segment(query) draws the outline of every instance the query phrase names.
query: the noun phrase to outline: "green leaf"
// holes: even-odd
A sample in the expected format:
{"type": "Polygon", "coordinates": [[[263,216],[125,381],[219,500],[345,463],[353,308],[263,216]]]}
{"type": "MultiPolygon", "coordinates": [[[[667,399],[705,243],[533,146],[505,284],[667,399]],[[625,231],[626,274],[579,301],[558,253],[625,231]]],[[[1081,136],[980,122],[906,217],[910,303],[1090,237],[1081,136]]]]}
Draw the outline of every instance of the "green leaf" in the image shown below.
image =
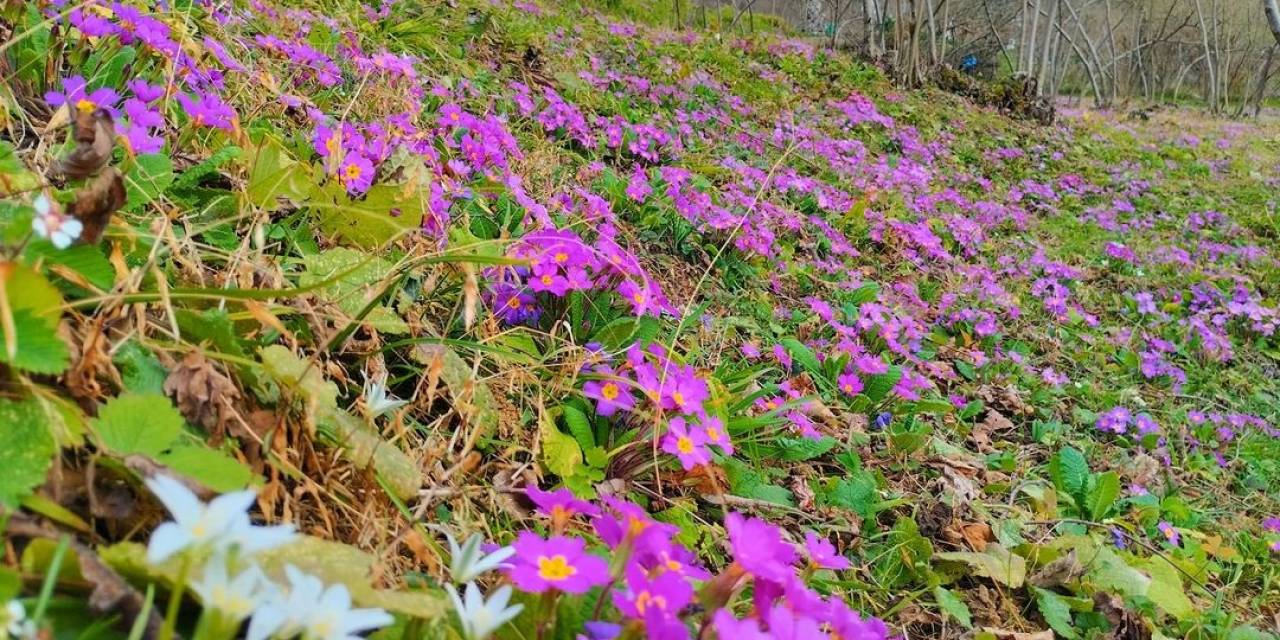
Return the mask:
{"type": "Polygon", "coordinates": [[[111,400],[103,406],[95,423],[95,431],[103,447],[117,455],[142,454],[156,458],[164,451],[170,448],[183,432],[183,417],[165,396],[153,394],[125,394],[111,400]]]}
{"type": "Polygon", "coordinates": [[[1078,450],[1069,446],[1061,449],[1049,462],[1049,474],[1055,485],[1060,491],[1073,496],[1079,496],[1083,490],[1089,474],[1089,467],[1084,455],[1078,450]]]}
{"type": "Polygon", "coordinates": [[[838,441],[830,437],[823,437],[816,440],[809,438],[795,438],[779,437],[776,442],[779,451],[777,458],[786,461],[804,461],[820,457],[828,452],[837,445],[838,441]]]}
{"type": "Polygon", "coordinates": [[[174,190],[191,188],[197,186],[201,179],[208,175],[215,173],[225,164],[241,156],[243,151],[239,146],[229,145],[218,150],[201,162],[186,169],[177,177],[171,186],[174,190]]]}
{"type": "Polygon", "coordinates": [[[14,312],[25,309],[40,319],[54,323],[60,318],[63,301],[61,294],[44,276],[26,266],[9,264],[0,270],[0,278],[4,278],[4,284],[10,307],[14,312]]]}
{"type": "Polygon", "coordinates": [[[849,477],[838,480],[825,497],[832,504],[856,512],[865,520],[874,517],[879,499],[876,478],[872,473],[865,471],[858,471],[849,477]]]}
{"type": "Polygon", "coordinates": [[[770,484],[762,475],[743,462],[732,458],[726,458],[723,464],[731,492],[735,495],[788,506],[794,506],[794,499],[792,493],[786,488],[770,484]]]}
{"type": "Polygon", "coordinates": [[[974,575],[988,578],[1012,588],[1022,587],[1026,577],[1026,561],[1020,556],[1012,553],[999,544],[991,543],[983,553],[969,552],[947,552],[934,554],[934,560],[946,563],[956,563],[966,565],[970,571],[974,575]]]}
{"type": "Polygon", "coordinates": [[[851,293],[849,297],[848,302],[854,305],[860,305],[875,300],[881,289],[879,284],[873,281],[865,283],[851,293]]]}
{"type": "MultiPolygon", "coordinates": [[[[299,279],[299,285],[304,287],[325,281],[341,273],[346,274],[337,281],[320,288],[316,293],[322,298],[337,305],[350,319],[356,317],[372,299],[380,293],[385,280],[391,273],[393,266],[389,261],[380,258],[368,259],[365,253],[349,248],[337,247],[318,254],[304,257],[306,270],[299,279]]],[[[383,333],[400,334],[408,332],[407,324],[388,307],[378,305],[362,321],[383,333]]]]}
{"type": "Polygon", "coordinates": [[[75,245],[59,250],[50,242],[46,240],[30,242],[24,253],[24,261],[33,265],[37,260],[47,266],[57,265],[79,274],[92,285],[101,290],[110,290],[114,284],[115,271],[99,246],[93,245],[75,245]]]}
{"type": "Polygon", "coordinates": [[[1096,554],[1090,560],[1088,556],[1081,555],[1082,563],[1092,568],[1087,576],[1097,587],[1131,597],[1146,596],[1152,581],[1149,577],[1129,564],[1110,547],[1098,547],[1096,554]]]}
{"type": "Polygon", "coordinates": [[[571,404],[564,404],[562,408],[565,422],[570,432],[584,451],[595,447],[594,435],[589,421],[585,413],[571,404]]]}
{"type": "Polygon", "coordinates": [[[267,136],[261,144],[249,150],[250,168],[247,195],[253,205],[271,211],[279,209],[285,200],[297,205],[305,203],[316,188],[315,181],[312,177],[310,167],[297,162],[275,138],[267,136]]]}
{"type": "Polygon", "coordinates": [[[131,339],[122,344],[113,357],[112,362],[120,371],[122,380],[127,391],[138,393],[164,394],[163,385],[168,373],[153,354],[131,339]]]}
{"type": "Polygon", "coordinates": [[[255,476],[248,467],[226,454],[203,445],[180,445],[158,456],[157,461],[165,465],[174,471],[197,481],[210,489],[220,493],[242,490],[251,484],[255,476]]]}
{"type": "Polygon", "coordinates": [[[399,448],[386,441],[363,420],[345,411],[335,410],[329,413],[322,413],[317,418],[317,428],[325,437],[326,444],[340,449],[344,458],[361,468],[372,468],[386,484],[392,493],[401,500],[409,500],[417,495],[424,482],[422,471],[418,463],[399,448]]]}
{"type": "Polygon", "coordinates": [[[272,345],[261,349],[260,354],[263,370],[267,376],[278,384],[300,392],[309,406],[319,413],[337,410],[338,387],[333,382],[326,380],[320,370],[282,345],[272,345]]]}
{"type": "Polygon", "coordinates": [[[47,320],[36,316],[28,309],[19,309],[13,312],[13,321],[15,353],[13,358],[9,358],[7,347],[0,343],[0,361],[15,368],[37,374],[55,375],[64,372],[70,363],[70,354],[67,346],[57,334],[55,326],[47,320]]]}
{"type": "Polygon", "coordinates": [[[29,401],[20,403],[0,398],[0,470],[0,504],[8,509],[16,509],[22,499],[36,487],[44,483],[46,475],[58,450],[52,435],[43,423],[41,410],[36,403],[29,401]]]}
{"type": "Polygon", "coordinates": [[[965,602],[948,589],[937,585],[934,589],[934,596],[941,610],[960,624],[967,629],[972,628],[972,618],[971,613],[965,602]]]}
{"type": "Polygon", "coordinates": [[[540,442],[543,464],[551,472],[562,478],[568,478],[574,476],[579,468],[583,463],[583,456],[577,441],[572,437],[562,432],[556,427],[553,419],[548,415],[544,414],[540,420],[540,442]]]}
{"type": "Polygon", "coordinates": [[[321,229],[327,233],[338,234],[350,243],[366,249],[376,248],[401,235],[420,230],[428,211],[429,185],[426,178],[412,178],[418,183],[412,190],[400,185],[374,184],[357,200],[351,199],[341,184],[334,180],[312,194],[307,208],[318,218],[321,229]]]}
{"type": "Polygon", "coordinates": [[[174,178],[172,162],[167,154],[145,154],[135,158],[133,165],[124,177],[127,195],[127,211],[137,211],[158,197],[172,182],[174,178]]]}
{"type": "Polygon", "coordinates": [[[1090,483],[1092,485],[1086,499],[1086,504],[1094,521],[1100,521],[1108,512],[1120,493],[1121,483],[1118,474],[1112,470],[1092,477],[1090,483]]]}
{"type": "Polygon", "coordinates": [[[810,348],[795,338],[789,337],[785,337],[780,340],[780,342],[792,357],[795,362],[801,365],[804,369],[815,377],[815,381],[820,380],[826,380],[820,363],[815,355],[810,348]]]}
{"type": "Polygon", "coordinates": [[[1075,631],[1070,605],[1067,601],[1055,593],[1045,589],[1035,587],[1037,606],[1048,625],[1060,636],[1070,640],[1078,637],[1075,631]]]}
{"type": "Polygon", "coordinates": [[[592,334],[591,340],[600,343],[608,352],[619,352],[634,343],[645,344],[653,340],[660,328],[660,324],[656,319],[649,316],[641,317],[627,317],[615,319],[602,327],[592,334]]]}
{"type": "Polygon", "coordinates": [[[896,366],[892,366],[886,373],[872,376],[867,379],[863,392],[863,394],[873,402],[879,402],[885,398],[899,382],[902,376],[902,371],[900,367],[896,366]]]}
{"type": "Polygon", "coordinates": [[[1170,615],[1179,620],[1183,620],[1196,613],[1196,608],[1185,592],[1180,573],[1166,559],[1153,557],[1146,560],[1143,566],[1151,577],[1151,581],[1146,594],[1147,598],[1170,615]]]}
{"type": "Polygon", "coordinates": [[[241,357],[248,357],[239,335],[227,311],[213,308],[198,313],[189,309],[177,309],[175,316],[184,338],[191,342],[209,342],[218,352],[241,357]]]}

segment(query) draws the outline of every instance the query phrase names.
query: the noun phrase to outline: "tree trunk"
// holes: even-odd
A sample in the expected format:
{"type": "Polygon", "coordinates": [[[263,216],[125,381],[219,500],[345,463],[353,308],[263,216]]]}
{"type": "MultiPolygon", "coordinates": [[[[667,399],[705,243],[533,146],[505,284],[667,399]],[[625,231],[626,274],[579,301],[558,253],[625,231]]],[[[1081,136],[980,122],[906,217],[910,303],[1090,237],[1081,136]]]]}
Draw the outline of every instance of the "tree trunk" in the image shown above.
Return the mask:
{"type": "Polygon", "coordinates": [[[1264,9],[1270,29],[1278,44],[1280,44],[1280,3],[1276,0],[1263,0],[1264,9]]]}
{"type": "Polygon", "coordinates": [[[1270,75],[1276,49],[1280,47],[1280,41],[1276,44],[1269,48],[1259,80],[1254,99],[1254,117],[1259,117],[1266,95],[1266,90],[1270,75]]]}

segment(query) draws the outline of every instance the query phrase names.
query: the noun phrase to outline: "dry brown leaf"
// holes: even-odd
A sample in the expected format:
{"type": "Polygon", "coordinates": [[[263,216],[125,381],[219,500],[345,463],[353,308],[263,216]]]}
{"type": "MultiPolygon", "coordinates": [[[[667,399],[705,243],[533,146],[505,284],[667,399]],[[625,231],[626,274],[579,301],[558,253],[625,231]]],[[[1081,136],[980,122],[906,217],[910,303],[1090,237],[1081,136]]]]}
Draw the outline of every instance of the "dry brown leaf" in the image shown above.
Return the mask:
{"type": "Polygon", "coordinates": [[[1072,550],[1066,555],[1051,562],[1043,567],[1029,578],[1028,582],[1033,586],[1046,589],[1054,588],[1075,580],[1082,576],[1085,570],[1077,558],[1076,551],[1072,550]]]}
{"type": "Polygon", "coordinates": [[[126,204],[127,196],[122,176],[116,168],[108,167],[91,182],[76,192],[76,200],[70,207],[70,212],[81,221],[83,228],[79,241],[86,244],[96,244],[100,241],[113,213],[126,204]]]}
{"type": "Polygon", "coordinates": [[[77,111],[72,123],[72,135],[76,145],[71,151],[57,161],[55,168],[58,174],[73,179],[86,178],[99,172],[111,160],[116,134],[112,116],[104,109],[96,109],[89,111],[77,111]]]}
{"type": "Polygon", "coordinates": [[[1103,592],[1096,592],[1093,597],[1096,610],[1104,616],[1112,626],[1112,630],[1106,637],[1111,640],[1151,640],[1152,636],[1151,630],[1145,624],[1141,615],[1132,610],[1125,607],[1123,597],[1103,592]]]}
{"type": "Polygon", "coordinates": [[[943,536],[956,543],[963,543],[975,551],[984,552],[989,542],[996,540],[991,527],[985,523],[971,522],[953,522],[943,530],[943,536]]]}
{"type": "Polygon", "coordinates": [[[240,392],[232,381],[220,371],[199,351],[192,351],[170,373],[164,384],[164,391],[173,398],[182,414],[193,424],[197,424],[208,430],[214,441],[220,441],[227,433],[233,403],[240,398],[240,392]]]}

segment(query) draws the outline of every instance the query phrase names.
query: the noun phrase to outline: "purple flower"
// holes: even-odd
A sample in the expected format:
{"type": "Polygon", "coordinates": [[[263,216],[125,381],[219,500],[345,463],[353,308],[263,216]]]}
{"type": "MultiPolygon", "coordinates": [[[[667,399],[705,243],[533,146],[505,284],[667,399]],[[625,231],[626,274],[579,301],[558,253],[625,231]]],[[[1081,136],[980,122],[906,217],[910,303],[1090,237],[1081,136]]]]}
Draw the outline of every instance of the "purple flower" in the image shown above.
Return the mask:
{"type": "Polygon", "coordinates": [[[1170,523],[1166,521],[1160,521],[1157,526],[1158,529],[1167,541],[1174,546],[1178,546],[1180,543],[1180,535],[1176,528],[1170,523]]]}
{"type": "Polygon", "coordinates": [[[347,155],[340,167],[338,175],[341,182],[349,194],[356,195],[364,193],[372,184],[374,173],[374,168],[370,160],[357,153],[347,155]]]}
{"type": "Polygon", "coordinates": [[[612,369],[606,366],[602,366],[596,371],[606,379],[587,381],[583,386],[583,394],[587,397],[596,400],[596,410],[599,415],[607,417],[616,414],[618,410],[629,411],[635,407],[635,399],[630,390],[630,384],[624,378],[620,378],[612,369]]]}
{"type": "Polygon", "coordinates": [[[1159,424],[1147,414],[1143,413],[1138,415],[1134,422],[1139,435],[1144,436],[1157,433],[1161,431],[1159,424]]]}
{"type": "Polygon", "coordinates": [[[649,183],[647,175],[643,169],[637,165],[630,178],[628,185],[625,190],[626,195],[633,200],[639,203],[643,203],[653,191],[649,183]]]}
{"type": "Polygon", "coordinates": [[[724,422],[719,417],[707,415],[700,418],[700,425],[707,445],[713,445],[717,447],[726,455],[733,455],[734,449],[730,437],[724,426],[724,422]]]}
{"type": "Polygon", "coordinates": [[[825,538],[820,538],[813,531],[806,532],[805,548],[812,564],[816,567],[835,570],[847,570],[851,565],[850,561],[837,553],[833,544],[825,538]]]}
{"type": "Polygon", "coordinates": [[[863,355],[855,359],[854,364],[861,373],[869,375],[877,375],[887,373],[889,369],[888,364],[878,356],[874,355],[863,355]]]}
{"type": "Polygon", "coordinates": [[[677,417],[670,420],[662,445],[663,450],[676,456],[686,471],[710,462],[710,455],[705,446],[706,442],[706,435],[701,429],[688,429],[685,419],[677,417]]]}
{"type": "Polygon", "coordinates": [[[539,512],[549,516],[554,520],[565,520],[574,515],[580,513],[590,516],[596,516],[600,515],[600,509],[591,503],[576,498],[569,490],[564,488],[551,492],[544,491],[535,486],[528,486],[525,493],[535,504],[539,512]]]}
{"type": "Polygon", "coordinates": [[[135,79],[130,81],[126,84],[127,88],[131,91],[135,99],[139,100],[145,103],[152,103],[162,98],[165,94],[165,87],[162,85],[152,85],[141,79],[135,79]]]}
{"type": "MultiPolygon", "coordinates": [[[[663,572],[651,579],[642,568],[635,564],[629,564],[625,572],[626,589],[613,592],[613,602],[626,617],[645,621],[647,627],[663,627],[660,619],[673,618],[690,603],[694,594],[692,586],[680,575],[673,572],[663,572]],[[656,624],[650,625],[649,620],[653,620],[656,624]]],[[[653,638],[658,637],[651,628],[648,637],[653,638]]]]}
{"type": "Polygon", "coordinates": [[[881,430],[885,429],[892,421],[892,414],[889,412],[883,412],[878,414],[873,422],[874,427],[881,430]]]}
{"type": "Polygon", "coordinates": [[[1113,539],[1113,543],[1116,548],[1122,550],[1127,548],[1127,537],[1123,530],[1117,527],[1110,527],[1110,533],[1113,539]]]}
{"type": "Polygon", "coordinates": [[[522,531],[513,546],[516,552],[513,565],[508,574],[517,588],[528,593],[540,593],[553,589],[568,593],[581,594],[608,581],[608,567],[605,561],[585,551],[585,543],[582,539],[557,536],[545,540],[531,531],[522,531]]]}
{"type": "Polygon", "coordinates": [[[852,397],[857,395],[863,390],[864,386],[863,382],[857,374],[851,371],[847,371],[838,377],[837,384],[840,390],[844,393],[852,397]]]}
{"type": "Polygon", "coordinates": [[[207,92],[196,93],[194,98],[182,93],[178,94],[177,100],[191,119],[193,125],[198,127],[202,126],[221,129],[227,131],[232,131],[236,113],[228,104],[215,94],[207,92]]]}
{"type": "Polygon", "coordinates": [[[642,553],[666,544],[676,531],[675,526],[657,522],[650,518],[644,509],[627,501],[604,495],[600,500],[606,504],[611,512],[603,513],[592,521],[597,534],[604,543],[613,549],[628,542],[642,553]]]}
{"type": "Polygon", "coordinates": [[[1095,427],[1101,431],[1122,434],[1126,433],[1132,417],[1130,411],[1124,407],[1115,407],[1100,415],[1095,423],[1095,427]]]}
{"type": "Polygon", "coordinates": [[[120,96],[113,89],[102,87],[86,94],[86,83],[82,76],[76,75],[62,79],[62,92],[54,91],[47,92],[44,97],[47,103],[53,107],[59,107],[65,104],[70,109],[84,113],[88,113],[100,108],[114,111],[114,107],[120,96]]]}
{"type": "Polygon", "coordinates": [[[1280,533],[1280,517],[1271,516],[1263,520],[1262,526],[1265,531],[1273,533],[1280,533]]]}
{"type": "Polygon", "coordinates": [[[768,633],[761,631],[758,621],[751,619],[739,620],[727,609],[720,609],[713,615],[713,624],[719,638],[731,640],[772,640],[773,636],[768,633]]]}
{"type": "Polygon", "coordinates": [[[781,531],[776,527],[760,519],[744,517],[736,512],[731,512],[726,516],[725,525],[735,560],[744,570],[757,578],[782,583],[795,575],[792,568],[796,555],[794,547],[784,541],[781,531]]]}

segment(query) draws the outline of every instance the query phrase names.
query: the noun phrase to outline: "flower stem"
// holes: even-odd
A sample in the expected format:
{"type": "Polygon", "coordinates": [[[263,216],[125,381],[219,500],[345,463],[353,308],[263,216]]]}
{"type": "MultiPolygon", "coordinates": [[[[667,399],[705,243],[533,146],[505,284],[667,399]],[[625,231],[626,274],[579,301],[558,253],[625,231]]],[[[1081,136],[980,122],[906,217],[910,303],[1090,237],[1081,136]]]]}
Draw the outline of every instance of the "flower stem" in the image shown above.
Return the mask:
{"type": "Polygon", "coordinates": [[[172,640],[174,636],[177,620],[190,566],[190,558],[184,555],[182,560],[177,579],[170,594],[165,619],[158,636],[159,640],[172,640]]]}

